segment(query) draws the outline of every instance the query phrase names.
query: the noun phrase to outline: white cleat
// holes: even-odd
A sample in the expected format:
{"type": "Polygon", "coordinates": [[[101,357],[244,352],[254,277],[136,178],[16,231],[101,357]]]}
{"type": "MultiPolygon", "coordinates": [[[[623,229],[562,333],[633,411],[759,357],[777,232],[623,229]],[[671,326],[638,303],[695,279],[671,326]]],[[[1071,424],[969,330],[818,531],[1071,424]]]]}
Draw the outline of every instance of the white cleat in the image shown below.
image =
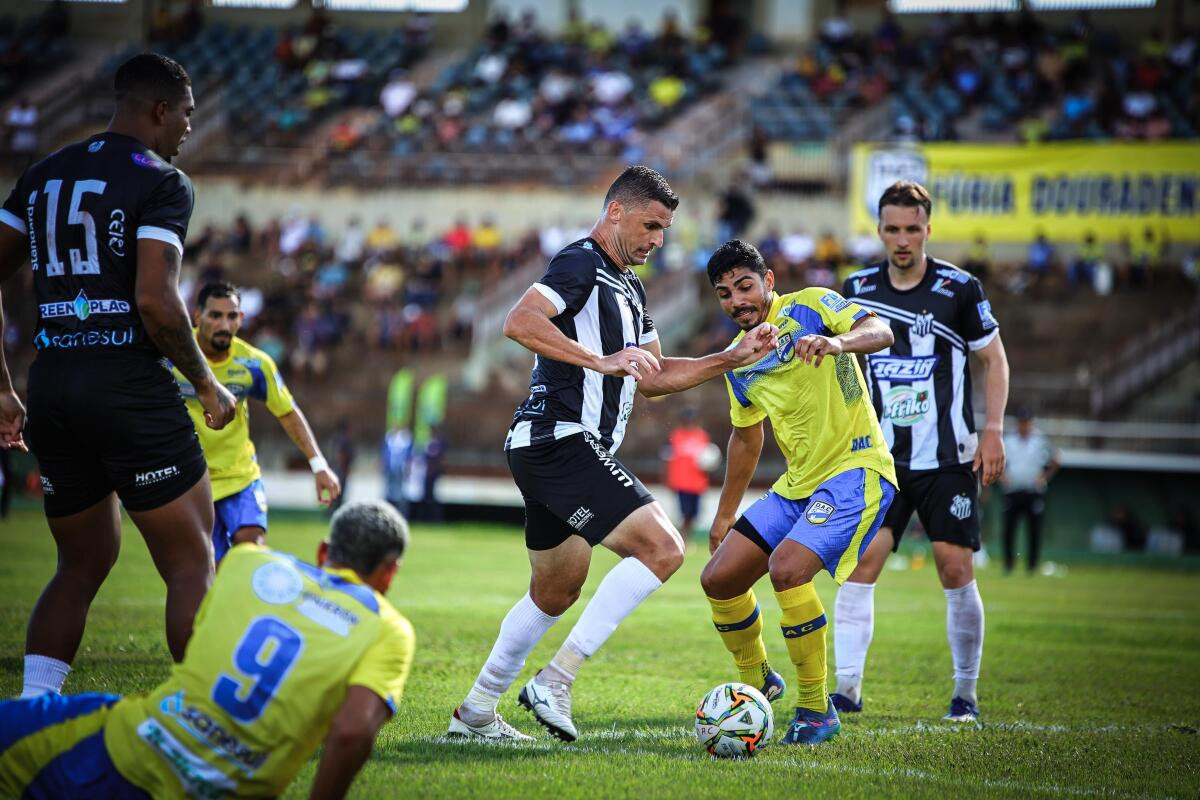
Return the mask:
{"type": "Polygon", "coordinates": [[[497,714],[487,723],[475,726],[467,724],[461,717],[457,707],[453,713],[446,735],[450,737],[473,738],[490,740],[529,741],[535,741],[535,737],[529,736],[519,731],[497,714]]]}
{"type": "Polygon", "coordinates": [[[519,695],[518,701],[521,706],[532,712],[538,722],[553,736],[565,742],[573,742],[579,736],[571,715],[571,686],[564,682],[549,680],[543,682],[539,680],[541,671],[524,686],[519,695]]]}

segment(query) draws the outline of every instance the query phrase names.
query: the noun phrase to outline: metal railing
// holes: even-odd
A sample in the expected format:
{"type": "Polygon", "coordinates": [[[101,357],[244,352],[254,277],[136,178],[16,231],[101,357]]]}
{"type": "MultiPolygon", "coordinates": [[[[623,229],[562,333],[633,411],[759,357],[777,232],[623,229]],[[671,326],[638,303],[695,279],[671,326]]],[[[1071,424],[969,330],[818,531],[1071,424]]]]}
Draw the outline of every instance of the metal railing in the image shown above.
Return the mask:
{"type": "Polygon", "coordinates": [[[1101,369],[1090,390],[1090,405],[1093,416],[1099,417],[1118,408],[1200,352],[1200,302],[1152,329],[1143,336],[1129,343],[1106,367],[1101,369]]]}

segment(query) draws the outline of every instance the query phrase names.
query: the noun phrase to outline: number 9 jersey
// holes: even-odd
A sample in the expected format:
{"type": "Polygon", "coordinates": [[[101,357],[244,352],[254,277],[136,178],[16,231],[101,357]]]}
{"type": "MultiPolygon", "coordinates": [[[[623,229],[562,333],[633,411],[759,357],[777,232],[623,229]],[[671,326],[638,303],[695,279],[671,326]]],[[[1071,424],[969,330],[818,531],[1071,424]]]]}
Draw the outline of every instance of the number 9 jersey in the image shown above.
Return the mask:
{"type": "Polygon", "coordinates": [[[104,741],[112,762],[125,778],[155,797],[279,796],[322,741],[351,684],[365,687],[379,696],[395,713],[412,661],[415,640],[410,623],[383,598],[349,570],[321,569],[264,547],[247,544],[234,547],[223,560],[215,582],[202,603],[183,662],[174,666],[169,679],[146,696],[129,697],[115,705],[105,726],[104,741]]]}
{"type": "Polygon", "coordinates": [[[30,167],[18,180],[0,211],[0,222],[27,235],[39,313],[34,343],[38,351],[93,351],[98,348],[143,351],[158,357],[156,348],[146,335],[135,302],[136,257],[139,240],[155,240],[182,253],[193,205],[193,190],[188,177],[133,137],[107,132],[65,147],[30,167]]]}

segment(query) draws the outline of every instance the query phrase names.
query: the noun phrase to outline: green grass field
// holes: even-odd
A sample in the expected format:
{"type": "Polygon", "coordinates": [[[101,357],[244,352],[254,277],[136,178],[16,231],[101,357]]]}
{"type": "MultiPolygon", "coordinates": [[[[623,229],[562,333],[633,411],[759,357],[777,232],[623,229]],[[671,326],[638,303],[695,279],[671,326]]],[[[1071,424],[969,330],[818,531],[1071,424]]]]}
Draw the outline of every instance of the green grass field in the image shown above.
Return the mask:
{"type": "MultiPolygon", "coordinates": [[[[400,712],[381,734],[373,757],[356,782],[353,797],[595,798],[600,797],[1200,797],[1200,576],[1190,572],[1072,567],[1063,578],[1004,577],[995,567],[979,572],[988,621],[980,692],[984,724],[966,727],[943,723],[952,674],[944,627],[945,602],[933,568],[885,572],[877,592],[876,635],[868,663],[867,712],[844,720],[842,737],[815,749],[772,746],[749,762],[714,762],[702,752],[691,735],[691,714],[706,689],[734,677],[729,659],[712,627],[697,579],[707,554],[693,550],[680,573],[634,614],[584,668],[576,685],[575,708],[582,739],[570,746],[549,739],[515,703],[515,690],[501,702],[501,713],[540,740],[532,746],[493,746],[442,740],[449,712],[470,687],[506,610],[526,588],[527,568],[523,542],[515,529],[468,526],[438,529],[418,527],[390,598],[412,621],[418,634],[418,655],[400,712]]],[[[163,590],[139,537],[130,526],[119,563],[93,607],[86,636],[66,690],[136,692],[159,682],[169,671],[161,624],[163,590]]],[[[19,692],[25,620],[54,565],[54,547],[39,513],[24,510],[0,525],[0,621],[0,696],[19,692]]],[[[323,532],[322,521],[275,516],[271,544],[310,559],[323,532]]],[[[533,653],[521,682],[551,657],[614,557],[598,550],[585,596],[533,653]]],[[[790,671],[768,585],[759,590],[766,622],[768,652],[786,677],[790,671]]],[[[304,797],[313,774],[314,758],[286,796],[304,797]]],[[[826,608],[832,610],[835,584],[825,575],[817,581],[826,608]]]]}

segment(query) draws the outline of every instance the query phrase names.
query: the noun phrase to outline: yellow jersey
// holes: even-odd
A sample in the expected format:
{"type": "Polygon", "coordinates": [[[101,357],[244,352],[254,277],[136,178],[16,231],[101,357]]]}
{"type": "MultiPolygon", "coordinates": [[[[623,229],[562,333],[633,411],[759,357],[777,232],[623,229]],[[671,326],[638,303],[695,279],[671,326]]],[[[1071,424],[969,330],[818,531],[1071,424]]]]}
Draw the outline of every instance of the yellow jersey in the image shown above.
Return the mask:
{"type": "MultiPolygon", "coordinates": [[[[818,368],[795,359],[796,340],[810,334],[833,336],[848,332],[859,318],[872,313],[833,291],[814,287],[773,298],[767,319],[779,328],[777,348],[759,361],[726,374],[731,422],[736,427],[749,427],[769,417],[776,440],[788,463],[787,472],[777,480],[772,489],[783,498],[797,500],[809,497],[819,485],[840,472],[858,468],[871,468],[895,485],[897,481],[894,466],[856,358],[851,353],[824,358],[818,368]]],[[[739,333],[734,344],[744,335],[739,333]]]]}
{"type": "Polygon", "coordinates": [[[280,795],[323,740],[349,686],[363,686],[380,696],[394,713],[411,666],[415,638],[409,621],[350,570],[321,569],[259,545],[243,544],[230,549],[198,613],[183,662],[174,666],[169,679],[148,695],[125,698],[112,708],[103,737],[113,764],[124,777],[156,798],[280,795]]]}
{"type": "Polygon", "coordinates": [[[172,372],[184,397],[187,409],[198,435],[209,468],[214,502],[240,492],[261,476],[254,445],[250,439],[248,397],[263,401],[275,417],[281,417],[295,410],[294,401],[271,357],[235,336],[225,359],[209,364],[215,376],[237,399],[237,409],[234,419],[220,431],[209,428],[205,422],[203,408],[191,383],[172,365],[172,372]]]}

